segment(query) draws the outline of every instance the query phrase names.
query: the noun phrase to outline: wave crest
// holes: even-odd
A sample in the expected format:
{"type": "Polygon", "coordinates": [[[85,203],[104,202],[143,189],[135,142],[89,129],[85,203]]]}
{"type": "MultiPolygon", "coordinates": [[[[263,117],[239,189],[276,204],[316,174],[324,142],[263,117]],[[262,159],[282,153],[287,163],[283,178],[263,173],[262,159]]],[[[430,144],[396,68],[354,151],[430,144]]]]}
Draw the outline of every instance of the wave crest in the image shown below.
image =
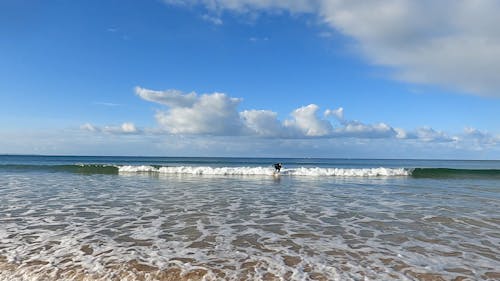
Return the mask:
{"type": "MultiPolygon", "coordinates": [[[[198,167],[190,166],[160,167],[148,166],[122,166],[118,168],[120,173],[139,173],[144,172],[164,174],[216,175],[237,175],[241,176],[248,175],[275,175],[275,170],[271,167],[214,167],[202,166],[198,167]]],[[[301,176],[332,176],[355,177],[395,176],[407,176],[411,175],[411,171],[404,168],[386,168],[382,167],[376,168],[360,168],[356,169],[352,168],[321,168],[317,167],[313,168],[300,167],[300,168],[281,169],[280,175],[301,176]]]]}

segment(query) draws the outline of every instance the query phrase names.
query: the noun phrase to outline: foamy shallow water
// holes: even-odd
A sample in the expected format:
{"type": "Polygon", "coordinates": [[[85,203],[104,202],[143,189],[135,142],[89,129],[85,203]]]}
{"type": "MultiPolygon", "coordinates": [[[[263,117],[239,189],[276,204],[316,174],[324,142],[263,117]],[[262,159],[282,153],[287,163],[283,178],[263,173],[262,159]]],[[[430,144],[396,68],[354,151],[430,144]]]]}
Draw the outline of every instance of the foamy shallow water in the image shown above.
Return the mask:
{"type": "Polygon", "coordinates": [[[124,173],[117,175],[86,175],[38,172],[22,173],[3,172],[0,177],[0,280],[463,280],[500,279],[500,213],[499,180],[453,180],[415,179],[406,177],[384,178],[341,178],[249,176],[217,176],[160,173],[150,174],[124,173]]]}

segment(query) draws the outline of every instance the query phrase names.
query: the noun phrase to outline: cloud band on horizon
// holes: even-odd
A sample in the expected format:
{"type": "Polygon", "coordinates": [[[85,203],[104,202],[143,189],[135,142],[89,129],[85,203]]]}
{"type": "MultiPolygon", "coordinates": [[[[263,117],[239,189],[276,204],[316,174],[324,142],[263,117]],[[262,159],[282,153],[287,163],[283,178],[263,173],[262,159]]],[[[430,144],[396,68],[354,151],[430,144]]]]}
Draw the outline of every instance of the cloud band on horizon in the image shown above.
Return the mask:
{"type": "Polygon", "coordinates": [[[320,115],[320,106],[313,104],[299,107],[290,113],[290,118],[283,120],[278,120],[278,113],[271,110],[254,109],[237,111],[242,99],[228,96],[224,93],[198,94],[194,92],[187,93],[174,89],[159,91],[136,87],[135,91],[136,95],[145,100],[165,106],[167,108],[157,110],[155,117],[161,131],[168,134],[180,135],[241,136],[248,136],[264,138],[287,139],[342,138],[375,139],[389,138],[394,139],[411,139],[426,142],[456,142],[460,137],[449,136],[444,132],[425,127],[410,132],[400,128],[396,128],[382,122],[374,124],[368,124],[355,120],[344,119],[344,109],[340,107],[336,109],[327,109],[320,115]]]}
{"type": "Polygon", "coordinates": [[[319,106],[315,104],[299,107],[291,112],[288,119],[282,120],[278,119],[278,113],[271,110],[253,109],[239,111],[238,108],[243,100],[239,98],[230,97],[224,93],[207,93],[199,95],[195,92],[186,93],[174,89],[159,91],[136,87],[135,94],[143,100],[155,103],[165,107],[156,110],[155,116],[158,128],[138,128],[133,122],[126,122],[118,126],[107,126],[101,127],[86,123],[79,128],[83,131],[116,135],[173,136],[204,139],[217,138],[224,138],[226,142],[232,138],[240,140],[247,137],[255,140],[284,142],[291,141],[317,141],[321,140],[330,141],[338,140],[359,143],[363,143],[367,141],[388,140],[395,144],[400,143],[422,148],[432,143],[445,145],[450,148],[473,150],[478,151],[497,147],[500,142],[500,136],[481,131],[470,127],[465,127],[463,134],[453,135],[428,127],[421,127],[411,131],[394,127],[382,122],[374,124],[367,124],[359,121],[346,119],[344,115],[344,108],[327,109],[321,114],[319,106]]]}

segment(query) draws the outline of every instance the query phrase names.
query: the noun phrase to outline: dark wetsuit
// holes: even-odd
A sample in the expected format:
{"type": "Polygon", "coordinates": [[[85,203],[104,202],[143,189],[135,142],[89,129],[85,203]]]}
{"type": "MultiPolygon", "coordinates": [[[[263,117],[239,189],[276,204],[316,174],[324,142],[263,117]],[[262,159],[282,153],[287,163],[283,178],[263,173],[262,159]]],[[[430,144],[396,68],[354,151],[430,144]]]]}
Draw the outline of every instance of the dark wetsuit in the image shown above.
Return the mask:
{"type": "Polygon", "coordinates": [[[281,167],[282,167],[281,163],[277,163],[275,164],[274,165],[275,170],[276,168],[276,172],[280,172],[281,167]]]}

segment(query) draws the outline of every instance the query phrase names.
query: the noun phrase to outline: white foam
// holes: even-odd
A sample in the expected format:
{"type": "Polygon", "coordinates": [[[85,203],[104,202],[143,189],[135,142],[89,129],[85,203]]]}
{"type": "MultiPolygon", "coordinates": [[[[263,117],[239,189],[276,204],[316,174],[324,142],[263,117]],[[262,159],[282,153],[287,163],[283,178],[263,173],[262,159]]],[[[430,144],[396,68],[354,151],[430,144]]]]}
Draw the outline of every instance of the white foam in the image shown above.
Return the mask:
{"type": "Polygon", "coordinates": [[[157,172],[158,170],[158,169],[152,166],[140,165],[142,166],[135,166],[128,165],[124,166],[120,166],[119,168],[119,172],[128,172],[132,173],[139,172],[157,172]]]}
{"type": "MultiPolygon", "coordinates": [[[[178,268],[184,273],[199,269],[207,271],[203,280],[263,280],[275,275],[278,280],[413,280],[406,272],[441,274],[446,281],[462,276],[475,281],[500,265],[493,255],[498,252],[500,228],[494,215],[499,201],[488,193],[471,193],[455,188],[453,200],[447,200],[447,209],[441,209],[443,198],[448,198],[449,190],[413,187],[393,188],[408,179],[394,179],[395,184],[386,186],[383,181],[360,178],[363,185],[351,184],[358,180],[322,180],[321,176],[382,176],[399,175],[398,169],[377,168],[371,169],[345,169],[301,168],[281,170],[289,179],[280,182],[271,177],[262,181],[251,178],[206,178],[198,176],[209,170],[212,174],[246,175],[235,171],[274,173],[272,167],[231,167],[207,169],[203,167],[171,167],[172,171],[191,172],[194,177],[147,177],[83,176],[63,173],[39,175],[21,179],[18,175],[0,177],[0,210],[0,256],[6,259],[0,263],[0,280],[77,280],[63,271],[73,268],[86,280],[158,280],[152,275],[138,275],[129,265],[133,260],[163,270],[178,268]],[[465,273],[449,272],[450,267],[462,269],[465,273]],[[461,208],[474,205],[473,211],[461,208]],[[2,270],[2,266],[10,266],[11,270],[2,270]],[[403,264],[408,266],[403,269],[396,269],[403,264]]],[[[159,175],[163,169],[150,166],[129,166],[123,169],[130,173],[151,172],[159,175]]]]}
{"type": "MultiPolygon", "coordinates": [[[[220,167],[198,166],[184,166],[162,167],[157,168],[152,166],[119,166],[119,173],[144,173],[142,172],[165,174],[209,175],[235,175],[239,176],[254,175],[275,175],[275,170],[271,167],[220,167]]],[[[411,175],[411,170],[403,168],[386,168],[382,167],[376,168],[322,168],[316,167],[312,168],[300,167],[298,168],[282,169],[280,175],[297,176],[326,176],[349,177],[373,177],[382,176],[386,177],[395,176],[407,176],[411,175]]]]}
{"type": "Polygon", "coordinates": [[[376,168],[362,168],[358,169],[340,168],[305,168],[301,167],[301,168],[286,170],[286,174],[292,175],[305,176],[333,176],[356,177],[361,177],[384,176],[407,176],[411,174],[409,170],[402,168],[386,168],[382,167],[376,168]]]}

